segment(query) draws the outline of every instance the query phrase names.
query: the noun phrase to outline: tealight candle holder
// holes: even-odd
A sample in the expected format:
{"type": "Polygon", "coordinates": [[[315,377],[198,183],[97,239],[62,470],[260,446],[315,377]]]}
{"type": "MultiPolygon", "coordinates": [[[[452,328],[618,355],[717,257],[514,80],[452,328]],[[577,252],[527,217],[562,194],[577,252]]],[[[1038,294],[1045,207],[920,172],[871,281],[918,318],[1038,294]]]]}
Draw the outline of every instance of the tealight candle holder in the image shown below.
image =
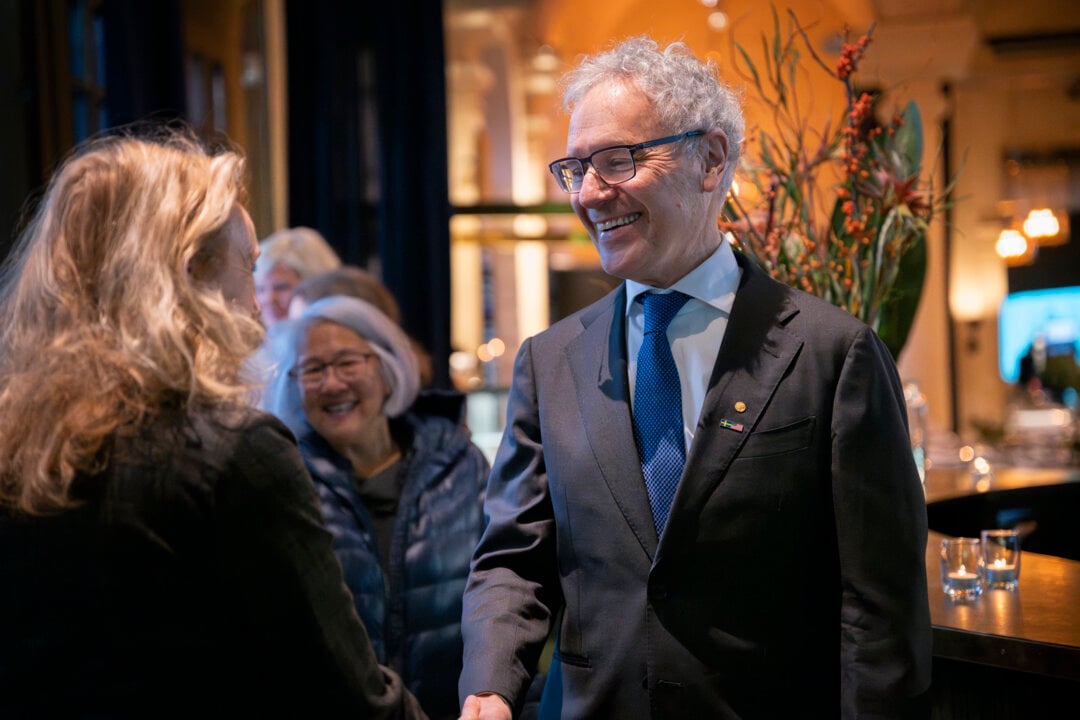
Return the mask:
{"type": "Polygon", "coordinates": [[[981,531],[981,541],[984,566],[984,583],[987,588],[1010,590],[1017,590],[1019,582],[1021,554],[1019,532],[1011,529],[991,529],[981,531]]]}
{"type": "Polygon", "coordinates": [[[941,546],[941,577],[943,590],[947,596],[955,600],[969,600],[977,598],[983,592],[984,569],[984,559],[979,538],[943,538],[941,546]]]}

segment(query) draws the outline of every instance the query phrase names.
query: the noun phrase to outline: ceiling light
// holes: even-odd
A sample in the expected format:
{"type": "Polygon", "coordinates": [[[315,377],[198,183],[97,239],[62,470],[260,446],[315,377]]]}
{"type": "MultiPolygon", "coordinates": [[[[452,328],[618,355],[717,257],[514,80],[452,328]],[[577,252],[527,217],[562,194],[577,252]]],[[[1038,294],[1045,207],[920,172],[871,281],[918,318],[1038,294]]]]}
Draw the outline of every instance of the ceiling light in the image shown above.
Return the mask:
{"type": "Polygon", "coordinates": [[[1024,234],[1038,244],[1043,244],[1044,240],[1056,237],[1061,231],[1060,223],[1050,208],[1031,209],[1023,223],[1024,234]]]}
{"type": "Polygon", "coordinates": [[[1014,229],[1003,229],[1000,234],[995,245],[996,253],[1009,265],[1021,265],[1030,262],[1034,254],[1034,245],[1029,243],[1024,234],[1014,229]]]}

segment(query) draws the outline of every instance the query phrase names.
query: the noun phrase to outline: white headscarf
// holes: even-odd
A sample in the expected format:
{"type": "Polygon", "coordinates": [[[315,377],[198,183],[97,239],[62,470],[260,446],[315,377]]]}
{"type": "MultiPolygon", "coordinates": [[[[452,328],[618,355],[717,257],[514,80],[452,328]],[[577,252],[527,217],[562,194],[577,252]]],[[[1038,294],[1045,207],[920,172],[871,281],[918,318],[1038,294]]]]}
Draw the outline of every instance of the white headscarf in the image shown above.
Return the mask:
{"type": "Polygon", "coordinates": [[[288,376],[288,371],[294,367],[300,354],[307,330],[316,322],[329,321],[352,330],[368,342],[381,361],[381,370],[384,380],[391,391],[383,406],[383,412],[389,417],[396,417],[406,412],[416,399],[420,389],[419,365],[409,339],[402,329],[372,304],[357,298],[345,296],[330,296],[307,306],[297,319],[286,321],[284,328],[274,334],[270,347],[277,369],[263,400],[264,409],[275,414],[298,435],[307,428],[298,383],[288,376]]]}

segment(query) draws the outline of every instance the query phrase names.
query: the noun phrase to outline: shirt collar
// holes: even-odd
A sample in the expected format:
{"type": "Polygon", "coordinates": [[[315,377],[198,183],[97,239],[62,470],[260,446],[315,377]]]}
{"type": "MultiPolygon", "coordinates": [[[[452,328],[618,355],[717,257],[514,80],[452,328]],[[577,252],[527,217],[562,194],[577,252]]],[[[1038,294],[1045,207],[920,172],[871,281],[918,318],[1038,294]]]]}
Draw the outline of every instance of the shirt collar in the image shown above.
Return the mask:
{"type": "MultiPolygon", "coordinates": [[[[670,290],[676,290],[720,310],[729,310],[738,285],[740,273],[731,245],[731,236],[725,232],[722,241],[713,254],[671,286],[670,290]]],[[[643,292],[666,290],[627,279],[625,283],[626,289],[626,313],[630,314],[635,298],[643,292]]]]}

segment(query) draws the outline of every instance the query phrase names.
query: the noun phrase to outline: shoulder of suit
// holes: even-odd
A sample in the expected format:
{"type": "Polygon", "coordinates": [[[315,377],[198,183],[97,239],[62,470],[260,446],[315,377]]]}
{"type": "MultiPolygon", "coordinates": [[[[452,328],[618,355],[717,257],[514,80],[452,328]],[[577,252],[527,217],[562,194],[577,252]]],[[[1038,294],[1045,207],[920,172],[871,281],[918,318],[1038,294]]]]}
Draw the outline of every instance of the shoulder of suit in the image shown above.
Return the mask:
{"type": "Polygon", "coordinates": [[[623,289],[624,285],[620,282],[616,287],[601,298],[586,306],[554,322],[547,329],[536,334],[538,338],[550,339],[568,334],[575,335],[584,328],[601,318],[609,318],[614,310],[622,312],[623,308],[620,299],[624,297],[623,289]]]}

